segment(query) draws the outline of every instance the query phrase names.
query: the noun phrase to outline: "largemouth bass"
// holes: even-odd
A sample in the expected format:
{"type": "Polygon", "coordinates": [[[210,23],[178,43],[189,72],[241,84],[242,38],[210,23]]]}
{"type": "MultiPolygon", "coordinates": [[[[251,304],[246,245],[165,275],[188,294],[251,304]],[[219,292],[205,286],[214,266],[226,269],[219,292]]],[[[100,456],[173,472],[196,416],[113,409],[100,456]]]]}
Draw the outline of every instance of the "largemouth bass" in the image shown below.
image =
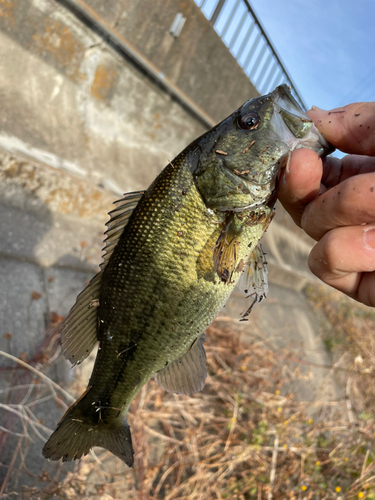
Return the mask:
{"type": "Polygon", "coordinates": [[[323,156],[333,150],[295,101],[286,85],[281,85],[268,95],[251,99],[227,118],[197,139],[171,161],[146,191],[126,195],[112,212],[108,227],[104,259],[101,270],[79,296],[63,325],[61,339],[63,353],[74,364],[83,362],[98,341],[99,348],[92,374],[86,392],[68,410],[43,448],[44,457],[67,461],[81,458],[94,446],[104,447],[129,465],[133,465],[133,450],[130,429],[126,420],[128,408],[139,391],[152,376],[167,391],[191,395],[203,389],[207,375],[204,346],[204,332],[221,310],[239,279],[244,291],[254,290],[255,300],[261,300],[266,292],[266,278],[264,257],[258,243],[273,217],[277,177],[290,151],[300,147],[309,147],[323,156]]]}

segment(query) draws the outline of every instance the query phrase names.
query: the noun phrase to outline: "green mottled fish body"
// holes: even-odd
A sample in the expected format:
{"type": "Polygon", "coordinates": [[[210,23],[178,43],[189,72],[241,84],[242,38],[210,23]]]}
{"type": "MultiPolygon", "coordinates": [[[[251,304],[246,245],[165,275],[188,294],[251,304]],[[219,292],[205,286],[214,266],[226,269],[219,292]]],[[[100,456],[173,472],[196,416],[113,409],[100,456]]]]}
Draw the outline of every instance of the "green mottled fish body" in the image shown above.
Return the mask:
{"type": "Polygon", "coordinates": [[[111,214],[102,270],[81,294],[64,323],[61,336],[63,352],[73,363],[82,362],[99,340],[99,349],[87,390],[67,412],[44,447],[43,452],[47,458],[69,460],[79,458],[88,452],[92,446],[103,446],[130,465],[134,464],[130,430],[125,418],[129,406],[145,383],[154,375],[158,383],[170,392],[193,394],[203,388],[207,374],[205,362],[204,331],[216,317],[239,280],[241,289],[247,294],[252,290],[255,302],[266,295],[266,263],[258,242],[272,219],[277,176],[287,154],[303,144],[324,154],[330,147],[300,109],[284,85],[270,94],[247,102],[232,115],[195,141],[170,163],[145,192],[126,195],[111,214]]]}
{"type": "MultiPolygon", "coordinates": [[[[180,158],[165,169],[155,185],[147,191],[135,210],[105,271],[99,309],[100,325],[100,349],[90,383],[93,387],[90,398],[103,400],[107,398],[111,406],[126,410],[138,391],[153,374],[184,354],[219,313],[234,288],[240,273],[234,269],[230,282],[224,282],[217,276],[213,264],[212,254],[225,222],[224,213],[208,211],[196,187],[186,159],[180,158]],[[118,310],[115,320],[113,312],[118,310]],[[108,359],[113,360],[109,366],[108,359]]],[[[238,246],[238,260],[246,261],[262,235],[272,209],[266,206],[257,211],[263,218],[263,223],[246,225],[243,221],[243,230],[238,246]]]]}

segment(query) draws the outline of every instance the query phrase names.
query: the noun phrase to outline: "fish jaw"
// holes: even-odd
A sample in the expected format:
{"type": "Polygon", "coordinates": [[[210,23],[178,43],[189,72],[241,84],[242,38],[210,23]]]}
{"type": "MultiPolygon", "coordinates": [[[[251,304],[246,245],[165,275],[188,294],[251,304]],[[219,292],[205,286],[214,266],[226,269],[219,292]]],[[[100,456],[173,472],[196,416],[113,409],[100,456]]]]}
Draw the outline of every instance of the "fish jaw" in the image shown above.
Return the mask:
{"type": "Polygon", "coordinates": [[[336,149],[330,144],[329,144],[319,131],[313,122],[303,111],[291,93],[287,85],[284,84],[277,87],[271,94],[272,99],[274,103],[274,113],[271,122],[271,130],[277,140],[285,143],[290,151],[300,148],[306,148],[314,150],[321,157],[331,154],[336,149]]]}

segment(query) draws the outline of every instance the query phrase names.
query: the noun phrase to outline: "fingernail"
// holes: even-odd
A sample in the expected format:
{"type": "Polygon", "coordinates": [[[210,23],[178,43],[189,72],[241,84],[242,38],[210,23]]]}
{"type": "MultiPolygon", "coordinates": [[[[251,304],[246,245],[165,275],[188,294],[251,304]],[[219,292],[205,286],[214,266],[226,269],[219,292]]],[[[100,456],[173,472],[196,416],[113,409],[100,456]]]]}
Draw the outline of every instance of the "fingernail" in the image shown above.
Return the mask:
{"type": "Polygon", "coordinates": [[[287,155],[285,171],[287,175],[288,174],[290,173],[289,166],[292,152],[290,150],[287,155]]]}
{"type": "Polygon", "coordinates": [[[363,237],[363,241],[365,248],[367,248],[371,250],[375,250],[375,226],[371,226],[365,229],[364,228],[363,237]]]}
{"type": "Polygon", "coordinates": [[[281,184],[286,185],[288,182],[287,175],[285,171],[283,171],[280,176],[279,181],[281,184]]]}

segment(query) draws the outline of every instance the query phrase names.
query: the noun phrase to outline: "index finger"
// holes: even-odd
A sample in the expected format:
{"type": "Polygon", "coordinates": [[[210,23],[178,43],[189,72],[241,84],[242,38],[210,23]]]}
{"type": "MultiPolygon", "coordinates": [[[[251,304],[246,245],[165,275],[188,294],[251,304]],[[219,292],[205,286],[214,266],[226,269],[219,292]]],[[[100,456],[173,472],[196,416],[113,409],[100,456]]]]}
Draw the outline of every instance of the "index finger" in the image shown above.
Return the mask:
{"type": "Polygon", "coordinates": [[[327,188],[333,187],[347,179],[356,175],[367,173],[375,172],[375,157],[359,155],[347,155],[341,159],[330,156],[323,159],[323,174],[321,182],[327,188]]]}
{"type": "Polygon", "coordinates": [[[365,103],[354,103],[328,111],[322,110],[316,107],[307,112],[308,116],[313,119],[315,124],[327,141],[337,148],[346,153],[375,156],[375,102],[369,102],[365,103]]]}
{"type": "Polygon", "coordinates": [[[375,219],[375,172],[354,176],[349,178],[315,198],[304,210],[301,221],[301,226],[310,237],[319,240],[329,231],[338,227],[353,226],[358,226],[373,223],[375,219]]]}

